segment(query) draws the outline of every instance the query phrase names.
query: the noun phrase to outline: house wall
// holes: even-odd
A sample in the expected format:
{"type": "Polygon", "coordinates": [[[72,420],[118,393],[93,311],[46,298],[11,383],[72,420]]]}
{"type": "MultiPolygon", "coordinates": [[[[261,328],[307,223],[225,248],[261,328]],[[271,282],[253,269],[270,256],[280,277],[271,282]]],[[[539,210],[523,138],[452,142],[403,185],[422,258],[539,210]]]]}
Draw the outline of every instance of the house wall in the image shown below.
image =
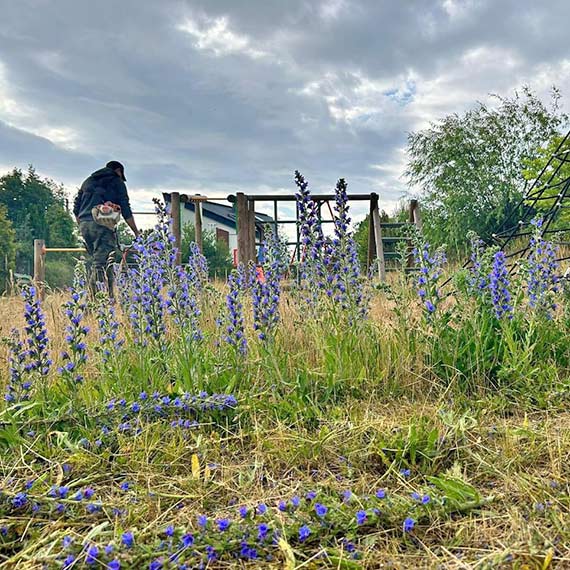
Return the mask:
{"type": "MultiPolygon", "coordinates": [[[[202,219],[202,223],[203,231],[208,231],[216,233],[216,227],[229,232],[229,243],[230,255],[235,248],[237,251],[237,233],[236,228],[231,225],[225,224],[218,221],[211,220],[207,216],[203,214],[202,219]]],[[[186,208],[182,204],[181,211],[181,222],[182,228],[186,223],[194,224],[195,215],[193,211],[186,208]]]]}

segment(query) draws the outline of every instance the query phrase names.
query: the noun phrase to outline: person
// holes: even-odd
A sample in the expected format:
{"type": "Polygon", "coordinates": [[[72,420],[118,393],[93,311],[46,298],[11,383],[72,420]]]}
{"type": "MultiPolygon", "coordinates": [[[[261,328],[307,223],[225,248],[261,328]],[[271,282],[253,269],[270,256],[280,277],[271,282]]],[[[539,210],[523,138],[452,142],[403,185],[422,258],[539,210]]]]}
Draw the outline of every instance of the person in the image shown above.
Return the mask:
{"type": "Polygon", "coordinates": [[[115,227],[116,223],[121,217],[117,215],[110,223],[109,218],[104,221],[104,226],[98,213],[111,211],[120,213],[137,238],[139,231],[133,216],[125,183],[126,179],[123,165],[117,161],[109,161],[105,167],[94,172],[83,182],[74,201],[73,211],[88,253],[89,285],[92,294],[96,294],[98,282],[106,286],[110,297],[113,298],[113,269],[111,265],[118,243],[115,227]]]}

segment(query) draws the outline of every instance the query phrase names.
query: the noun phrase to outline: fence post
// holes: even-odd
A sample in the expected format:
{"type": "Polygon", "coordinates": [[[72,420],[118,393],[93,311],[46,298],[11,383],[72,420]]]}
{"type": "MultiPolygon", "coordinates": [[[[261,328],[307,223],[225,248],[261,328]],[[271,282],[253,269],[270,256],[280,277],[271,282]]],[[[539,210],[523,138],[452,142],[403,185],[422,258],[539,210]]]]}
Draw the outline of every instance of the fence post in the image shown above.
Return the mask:
{"type": "Polygon", "coordinates": [[[172,192],[171,197],[171,208],[172,228],[172,232],[174,236],[175,240],[175,246],[177,249],[176,260],[176,264],[180,264],[181,258],[181,228],[180,205],[180,192],[172,192]]]}
{"type": "Polygon", "coordinates": [[[380,216],[379,212],[377,204],[372,213],[372,223],[374,230],[375,242],[375,246],[377,258],[378,270],[378,274],[381,282],[384,283],[386,280],[385,257],[384,256],[382,236],[380,216]]]}
{"type": "MultiPolygon", "coordinates": [[[[418,201],[413,199],[409,203],[408,216],[408,220],[410,224],[416,225],[416,216],[419,216],[418,201]]],[[[409,268],[414,267],[415,263],[414,264],[413,246],[412,241],[408,239],[408,248],[407,267],[409,268]]],[[[420,226],[416,229],[421,229],[421,219],[420,222],[420,226]]]]}
{"type": "Polygon", "coordinates": [[[194,209],[195,231],[195,241],[198,247],[200,252],[203,253],[203,231],[202,208],[202,202],[199,200],[194,200],[194,209]]]}
{"type": "Polygon", "coordinates": [[[373,214],[374,210],[378,208],[378,194],[374,193],[370,193],[370,198],[369,221],[368,240],[367,267],[368,271],[373,264],[376,256],[375,238],[374,231],[373,214]]]}
{"type": "Polygon", "coordinates": [[[238,191],[237,196],[237,227],[238,263],[247,263],[248,259],[248,249],[249,233],[248,224],[249,220],[248,205],[247,199],[244,193],[238,191]]]}
{"type": "Polygon", "coordinates": [[[45,296],[45,241],[40,239],[34,239],[34,274],[33,278],[37,293],[37,296],[40,301],[43,301],[45,296]]]}
{"type": "Polygon", "coordinates": [[[249,218],[249,245],[248,262],[253,261],[255,262],[257,254],[256,247],[256,237],[255,214],[255,202],[252,200],[248,200],[249,204],[248,203],[249,209],[248,208],[249,218]]]}
{"type": "Polygon", "coordinates": [[[423,230],[422,229],[422,222],[420,208],[418,200],[413,199],[410,203],[411,213],[411,220],[416,226],[419,231],[423,230]]]}

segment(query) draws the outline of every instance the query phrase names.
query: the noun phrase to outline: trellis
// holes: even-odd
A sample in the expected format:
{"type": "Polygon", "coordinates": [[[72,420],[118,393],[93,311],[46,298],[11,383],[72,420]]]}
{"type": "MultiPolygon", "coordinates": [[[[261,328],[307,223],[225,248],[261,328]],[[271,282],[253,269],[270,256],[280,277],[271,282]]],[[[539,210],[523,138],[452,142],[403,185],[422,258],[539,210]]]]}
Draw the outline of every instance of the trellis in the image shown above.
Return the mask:
{"type": "MultiPolygon", "coordinates": [[[[570,141],[570,130],[559,144],[540,173],[524,196],[513,209],[504,224],[504,228],[497,232],[492,234],[489,245],[496,245],[505,252],[508,259],[513,261],[528,254],[531,240],[526,239],[521,247],[508,251],[509,247],[515,244],[519,238],[525,238],[533,233],[530,223],[539,209],[545,210],[541,217],[543,222],[538,231],[541,237],[546,239],[549,234],[560,234],[570,231],[570,221],[562,225],[559,220],[561,211],[570,208],[570,177],[560,177],[561,170],[566,163],[570,163],[570,149],[564,150],[566,143],[570,141]],[[547,208],[539,208],[541,203],[547,203],[547,208]],[[558,220],[555,228],[551,226],[558,220]]],[[[570,245],[569,241],[550,239],[554,244],[566,246],[570,245]]],[[[558,257],[558,261],[570,260],[570,256],[558,257]]]]}

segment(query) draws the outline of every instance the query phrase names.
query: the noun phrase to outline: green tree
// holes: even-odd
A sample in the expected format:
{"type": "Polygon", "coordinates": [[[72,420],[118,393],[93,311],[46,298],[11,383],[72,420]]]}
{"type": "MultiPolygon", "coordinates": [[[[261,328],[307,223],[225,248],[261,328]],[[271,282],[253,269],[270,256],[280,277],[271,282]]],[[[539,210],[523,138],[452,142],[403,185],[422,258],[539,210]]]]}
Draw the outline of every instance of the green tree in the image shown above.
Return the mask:
{"type": "Polygon", "coordinates": [[[10,276],[10,272],[14,270],[15,266],[16,244],[16,235],[12,224],[7,215],[7,208],[4,206],[0,206],[0,294],[8,289],[8,284],[10,276]]]}
{"type": "MultiPolygon", "coordinates": [[[[23,273],[31,273],[33,265],[33,239],[44,239],[49,246],[74,246],[77,242],[74,221],[67,209],[67,200],[63,187],[48,179],[40,178],[31,165],[25,175],[21,170],[16,169],[0,178],[0,204],[6,208],[7,216],[15,229],[16,249],[16,269],[23,273]]],[[[52,254],[51,259],[64,259],[66,254],[52,254]]]]}
{"type": "MultiPolygon", "coordinates": [[[[547,144],[538,148],[535,156],[524,161],[523,176],[530,186],[537,181],[535,189],[538,193],[551,177],[550,187],[544,190],[544,196],[552,196],[552,199],[547,199],[538,201],[535,206],[538,211],[543,210],[549,210],[554,204],[558,195],[561,190],[561,183],[566,180],[570,179],[570,162],[568,158],[570,155],[570,138],[564,142],[564,143],[558,152],[567,159],[562,162],[556,158],[549,166],[548,163],[550,158],[557,150],[564,138],[562,135],[558,134],[553,136],[547,144]]],[[[564,207],[559,213],[554,223],[553,228],[562,224],[567,225],[570,220],[570,211],[564,207]]]]}
{"type": "Polygon", "coordinates": [[[496,97],[498,105],[492,108],[480,103],[462,115],[452,114],[422,131],[409,134],[407,148],[409,159],[406,175],[411,187],[423,191],[422,206],[424,217],[424,230],[429,240],[437,244],[447,243],[451,249],[463,253],[468,244],[467,234],[471,230],[488,239],[492,233],[502,229],[506,219],[521,199],[528,185],[523,172],[525,163],[538,156],[538,148],[555,135],[569,119],[559,110],[560,93],[554,88],[548,105],[539,99],[527,86],[510,98],[496,97]]]}
{"type": "MultiPolygon", "coordinates": [[[[203,252],[208,262],[210,278],[216,276],[222,277],[228,272],[232,270],[233,266],[230,254],[229,249],[225,243],[216,240],[214,232],[210,231],[203,231],[203,252]]],[[[195,239],[195,229],[193,223],[187,223],[182,227],[181,248],[181,256],[183,264],[187,261],[190,249],[190,245],[195,239]]]]}

